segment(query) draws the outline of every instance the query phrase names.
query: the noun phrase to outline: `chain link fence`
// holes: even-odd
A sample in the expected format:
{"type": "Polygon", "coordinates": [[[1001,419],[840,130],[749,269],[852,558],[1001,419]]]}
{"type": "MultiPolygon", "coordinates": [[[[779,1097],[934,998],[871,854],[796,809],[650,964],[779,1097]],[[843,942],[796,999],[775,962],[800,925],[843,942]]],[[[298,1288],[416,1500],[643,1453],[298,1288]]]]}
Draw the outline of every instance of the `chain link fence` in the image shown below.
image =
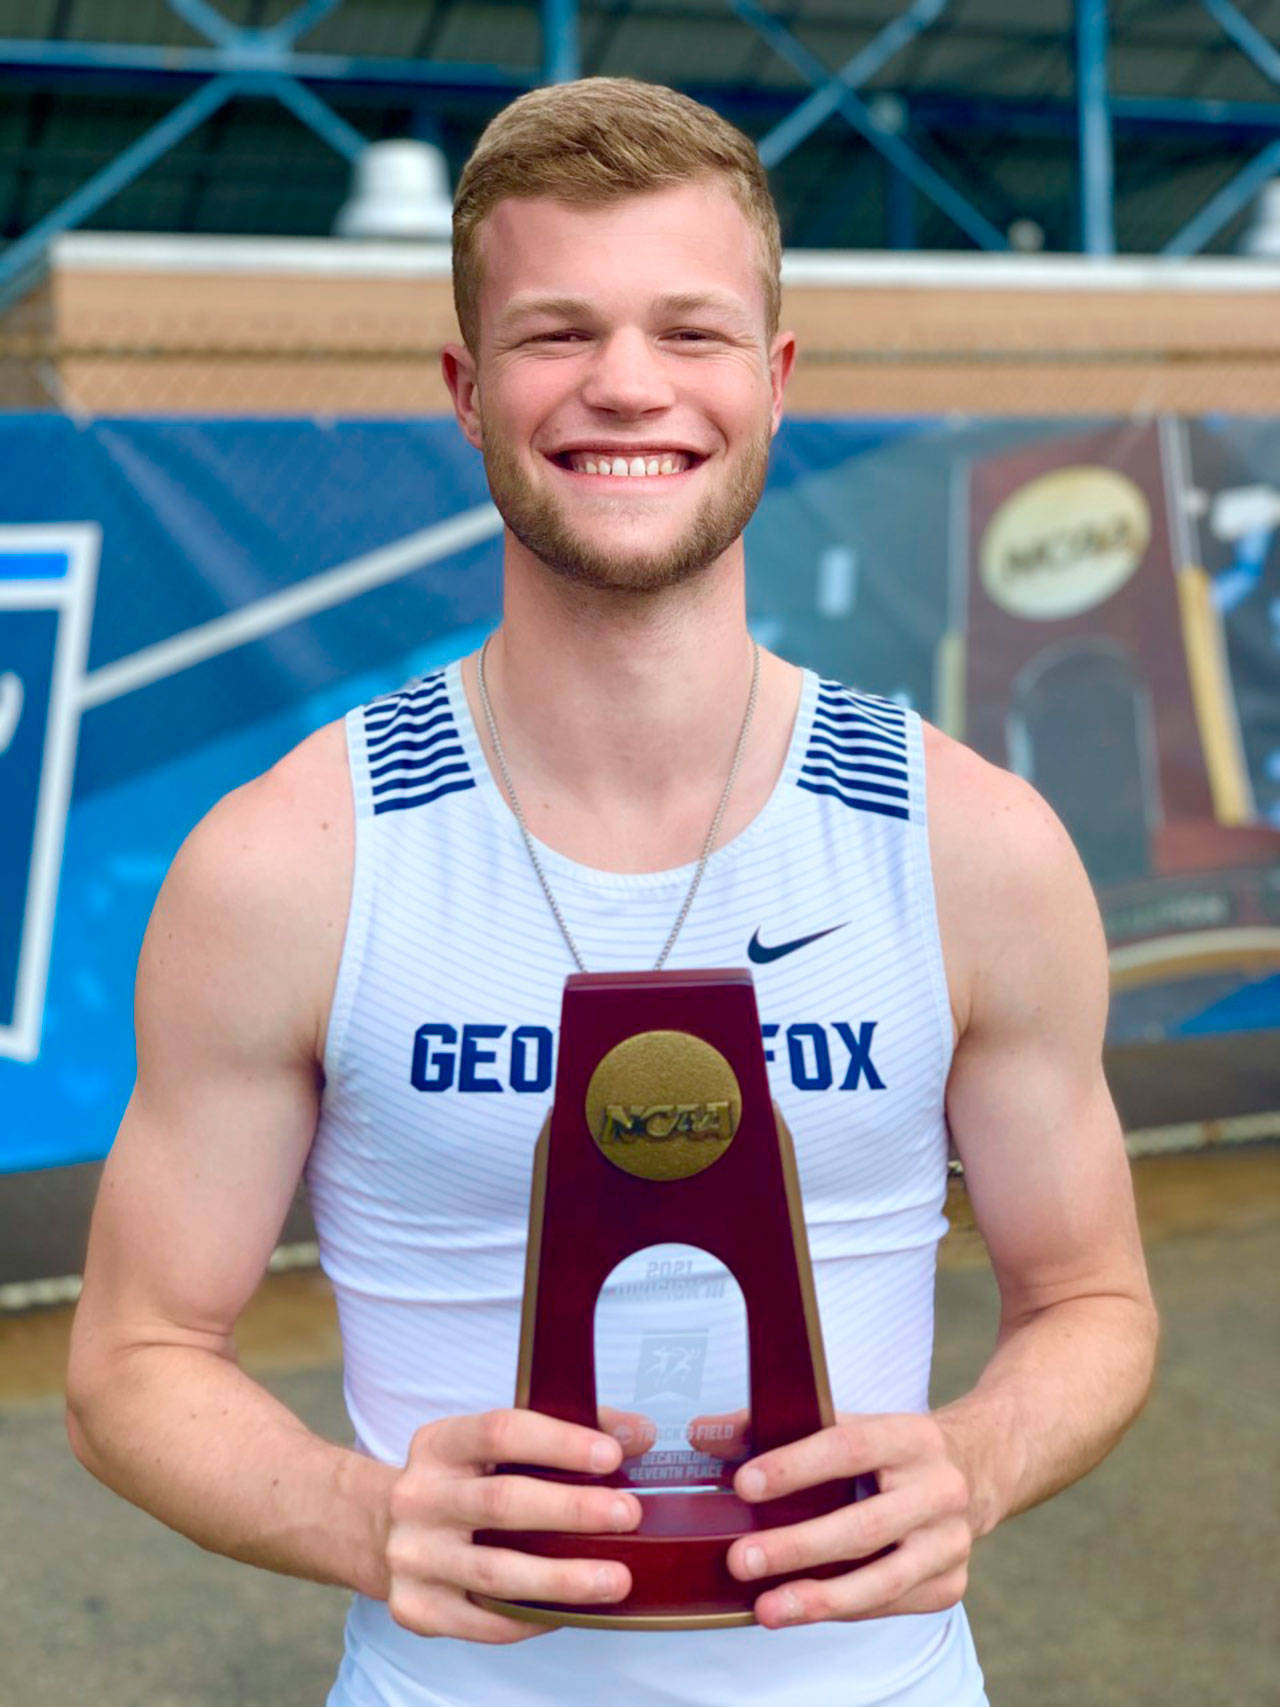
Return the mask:
{"type": "MultiPolygon", "coordinates": [[[[1272,414],[1280,409],[1280,317],[1275,314],[1277,271],[1259,264],[1211,262],[1170,269],[1140,262],[1116,263],[1102,274],[1079,261],[987,261],[980,257],[813,256],[788,259],[785,321],[799,333],[800,357],[789,395],[791,412],[856,415],[1027,415],[1272,414]]],[[[55,409],[76,416],[158,415],[393,416],[448,413],[449,401],[440,374],[440,349],[455,335],[446,252],[309,242],[80,236],[61,241],[48,279],[0,319],[0,408],[55,409]]]]}

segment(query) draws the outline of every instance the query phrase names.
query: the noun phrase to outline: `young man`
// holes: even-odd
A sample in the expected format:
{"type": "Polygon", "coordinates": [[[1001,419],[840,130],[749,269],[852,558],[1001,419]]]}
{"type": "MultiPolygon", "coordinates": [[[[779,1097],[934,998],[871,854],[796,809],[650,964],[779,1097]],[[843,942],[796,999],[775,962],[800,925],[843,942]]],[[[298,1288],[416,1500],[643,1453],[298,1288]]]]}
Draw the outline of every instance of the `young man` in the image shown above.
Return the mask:
{"type": "Polygon", "coordinates": [[[506,521],[504,618],[485,653],[352,714],[220,804],[187,842],[165,884],[143,950],[138,989],[139,1083],[103,1178],[70,1369],[71,1439],[94,1474],[208,1548],[357,1591],[334,1703],[811,1702],[967,1707],[984,1696],[960,1601],[973,1539],[1079,1477],[1109,1450],[1145,1398],[1156,1337],[1123,1148],[1100,1068],[1107,957],[1087,883],[1062,829],[1033,791],[902,712],[755,652],[745,624],[742,530],[759,498],[795,344],[778,328],[778,225],[753,147],[708,111],[664,89],[591,79],[525,96],[494,120],[462,177],[455,216],[455,288],[464,341],[443,355],[454,406],[506,521]],[[676,926],[669,966],[739,965],[753,940],[776,950],[756,976],[775,1094],[795,1135],[838,1424],[745,1464],[735,1484],[748,1500],[871,1471],[879,1493],[834,1515],[734,1544],[730,1566],[742,1580],[799,1570],[798,1582],[760,1594],[755,1628],[660,1635],[536,1627],[483,1608],[472,1596],[607,1606],[627,1592],[626,1570],[475,1545],[475,1529],[629,1530],[640,1518],[633,1495],[489,1472],[503,1461],[603,1472],[620,1462],[620,1439],[512,1408],[531,1150],[551,1086],[554,1028],[567,972],[652,966],[676,926]],[[355,1451],[318,1439],[236,1367],[231,1329],[259,1280],[302,1171],[341,1316],[355,1451]],[[998,1348],[972,1393],[931,1415],[927,1403],[934,1251],[941,1231],[948,1130],[960,1154],[1003,1300],[998,1348]],[[823,1581],[807,1568],[884,1550],[879,1561],[823,1581]]]}

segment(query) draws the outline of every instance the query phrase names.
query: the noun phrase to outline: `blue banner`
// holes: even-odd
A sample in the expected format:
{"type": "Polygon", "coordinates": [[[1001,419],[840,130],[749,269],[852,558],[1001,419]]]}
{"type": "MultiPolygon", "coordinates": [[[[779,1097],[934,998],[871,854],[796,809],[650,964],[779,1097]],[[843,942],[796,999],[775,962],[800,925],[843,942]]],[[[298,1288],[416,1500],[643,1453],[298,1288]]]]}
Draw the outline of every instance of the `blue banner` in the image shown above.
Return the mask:
{"type": "MultiPolygon", "coordinates": [[[[182,838],[217,799],[349,706],[474,647],[499,614],[500,534],[478,459],[450,421],[105,420],[85,425],[55,415],[0,415],[0,1172],[102,1157],[133,1083],[132,984],[139,943],[160,882],[182,838]]],[[[831,419],[787,422],[776,444],[768,489],[747,533],[750,617],[757,638],[796,661],[910,704],[1040,785],[1067,822],[1096,881],[1114,952],[1113,1044],[1267,1030],[1280,1026],[1280,495],[1280,424],[1268,422],[868,422],[831,419]]]]}

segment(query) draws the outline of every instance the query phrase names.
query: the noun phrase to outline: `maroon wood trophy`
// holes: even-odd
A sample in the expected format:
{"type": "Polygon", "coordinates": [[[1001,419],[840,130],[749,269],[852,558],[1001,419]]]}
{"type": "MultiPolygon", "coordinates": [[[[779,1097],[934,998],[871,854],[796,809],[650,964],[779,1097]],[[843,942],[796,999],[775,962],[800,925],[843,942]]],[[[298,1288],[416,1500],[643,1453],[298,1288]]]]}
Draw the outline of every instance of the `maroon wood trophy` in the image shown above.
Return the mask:
{"type": "MultiPolygon", "coordinates": [[[[516,1404],[589,1427],[598,1427],[594,1347],[595,1309],[602,1284],[622,1259],[654,1244],[680,1243],[701,1248],[725,1264],[742,1290],[747,1320],[752,1454],[796,1441],[831,1424],[833,1416],[791,1137],[770,1097],[752,978],[747,970],[572,975],[565,987],[553,1108],[535,1150],[516,1404]]],[[[488,1607],[539,1622],[635,1629],[697,1628],[752,1623],[755,1597],[782,1577],[740,1582],[728,1570],[726,1552],[735,1537],[830,1512],[876,1489],[872,1476],[834,1482],[758,1506],[740,1501],[731,1488],[734,1463],[702,1470],[698,1485],[674,1488],[647,1480],[643,1460],[600,1479],[517,1465],[502,1469],[555,1480],[625,1487],[640,1495],[642,1522],[628,1535],[480,1531],[476,1540],[545,1556],[617,1560],[629,1567],[633,1585],[626,1599],[602,1610],[475,1597],[488,1607]]],[[[847,1571],[857,1560],[801,1573],[815,1577],[847,1571]]]]}

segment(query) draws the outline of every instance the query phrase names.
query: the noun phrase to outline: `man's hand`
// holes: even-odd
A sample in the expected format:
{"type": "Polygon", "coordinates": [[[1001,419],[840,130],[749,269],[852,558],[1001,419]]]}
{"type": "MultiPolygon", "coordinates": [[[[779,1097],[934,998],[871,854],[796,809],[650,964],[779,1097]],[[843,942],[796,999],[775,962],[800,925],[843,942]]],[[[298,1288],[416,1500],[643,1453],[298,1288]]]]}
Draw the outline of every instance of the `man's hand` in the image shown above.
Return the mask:
{"type": "Polygon", "coordinates": [[[473,1592],[500,1599],[596,1605],[616,1603],[631,1590],[630,1574],[624,1565],[593,1560],[552,1559],[475,1543],[475,1530],[542,1530],[594,1534],[632,1531],[640,1522],[640,1504],[634,1495],[616,1489],[578,1486],[494,1471],[495,1464],[516,1463],[601,1475],[616,1471],[624,1456],[645,1451],[652,1427],[631,1414],[601,1411],[601,1433],[526,1410],[501,1408],[481,1415],[447,1419],[422,1427],[413,1438],[406,1466],[392,1490],[386,1555],[390,1576],[388,1607],[395,1621],[418,1634],[504,1644],[544,1633],[547,1628],[489,1611],[468,1598],[473,1592]]]}
{"type": "MultiPolygon", "coordinates": [[[[933,1416],[913,1414],[841,1415],[833,1427],[750,1460],[737,1471],[733,1486],[741,1498],[755,1504],[828,1482],[874,1473],[879,1492],[822,1517],[741,1538],[728,1550],[729,1569],[742,1581],[804,1571],[818,1565],[891,1552],[842,1575],[819,1580],[803,1578],[765,1592],[755,1602],[756,1617],[765,1627],[938,1611],[957,1603],[964,1593],[975,1530],[969,1519],[969,1482],[952,1453],[942,1424],[933,1416]]],[[[746,1439],[746,1413],[733,1418],[702,1418],[690,1428],[693,1444],[731,1459],[746,1439]]]]}

